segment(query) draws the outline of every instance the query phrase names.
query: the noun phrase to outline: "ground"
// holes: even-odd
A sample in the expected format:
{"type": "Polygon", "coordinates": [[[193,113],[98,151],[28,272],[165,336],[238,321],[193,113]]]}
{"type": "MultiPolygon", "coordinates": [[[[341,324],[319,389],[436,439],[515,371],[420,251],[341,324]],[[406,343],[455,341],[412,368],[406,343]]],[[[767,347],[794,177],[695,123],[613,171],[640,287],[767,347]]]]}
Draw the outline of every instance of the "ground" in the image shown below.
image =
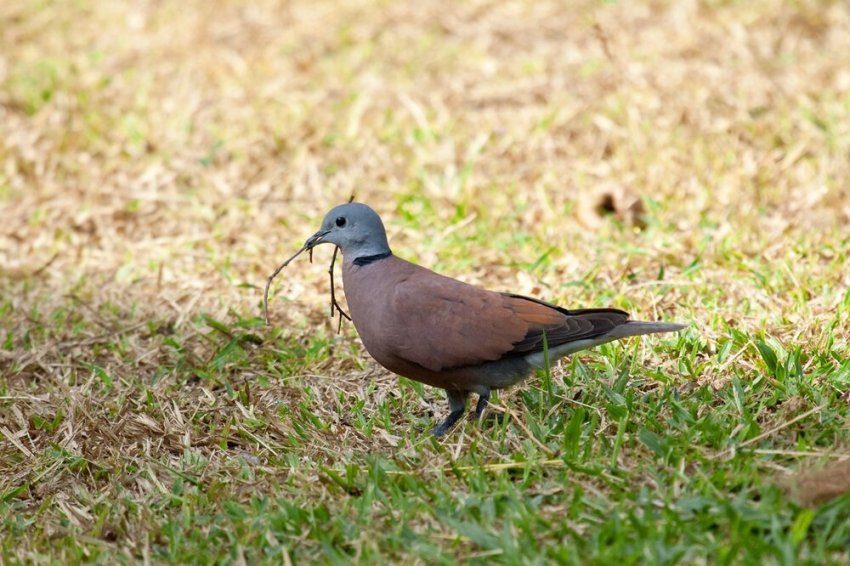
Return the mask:
{"type": "Polygon", "coordinates": [[[850,538],[850,497],[828,500],[811,482],[795,484],[794,474],[840,463],[848,456],[850,295],[850,5],[843,1],[521,2],[215,2],[166,0],[128,3],[11,0],[0,10],[0,561],[320,561],[490,562],[847,562],[850,538]],[[471,283],[535,296],[570,307],[615,306],[639,318],[687,322],[686,333],[618,342],[568,359],[493,400],[501,422],[465,420],[443,440],[426,433],[447,412],[442,392],[390,375],[371,360],[347,321],[339,335],[329,315],[328,248],[288,266],[272,287],[270,328],[261,319],[262,290],[267,274],[316,230],[325,211],[353,195],[382,213],[396,254],[471,283]]]}

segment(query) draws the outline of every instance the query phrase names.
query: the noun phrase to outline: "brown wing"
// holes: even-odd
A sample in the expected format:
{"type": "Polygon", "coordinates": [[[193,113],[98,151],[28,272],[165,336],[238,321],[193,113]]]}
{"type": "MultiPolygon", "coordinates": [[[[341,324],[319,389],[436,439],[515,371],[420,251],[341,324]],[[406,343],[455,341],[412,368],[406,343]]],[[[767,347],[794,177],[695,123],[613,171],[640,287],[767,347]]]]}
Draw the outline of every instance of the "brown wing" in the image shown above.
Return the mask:
{"type": "Polygon", "coordinates": [[[605,333],[628,318],[626,313],[612,309],[570,311],[534,299],[484,290],[421,268],[422,271],[395,286],[390,302],[392,327],[387,329],[392,345],[393,355],[433,371],[475,365],[511,356],[525,355],[542,350],[544,331],[550,348],[571,341],[595,337],[605,333]]]}
{"type": "Polygon", "coordinates": [[[390,302],[392,326],[387,333],[391,338],[393,355],[433,371],[479,364],[499,359],[525,337],[528,327],[505,302],[504,296],[439,275],[424,269],[421,273],[395,286],[390,302]]]}
{"type": "Polygon", "coordinates": [[[524,338],[515,344],[512,350],[504,355],[525,355],[543,350],[543,337],[545,332],[547,346],[551,348],[574,341],[590,339],[603,335],[627,321],[630,316],[626,312],[612,308],[570,310],[536,299],[513,294],[504,294],[511,307],[529,326],[524,338]]]}

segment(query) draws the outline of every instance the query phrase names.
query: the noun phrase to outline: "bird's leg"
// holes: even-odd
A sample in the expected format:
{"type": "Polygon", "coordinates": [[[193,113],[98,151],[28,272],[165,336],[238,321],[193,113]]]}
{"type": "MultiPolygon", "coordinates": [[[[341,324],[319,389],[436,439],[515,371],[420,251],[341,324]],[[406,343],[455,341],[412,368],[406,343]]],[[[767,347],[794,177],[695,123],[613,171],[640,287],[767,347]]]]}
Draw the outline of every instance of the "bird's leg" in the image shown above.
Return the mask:
{"type": "Polygon", "coordinates": [[[476,420],[480,420],[484,411],[488,404],[490,396],[490,390],[488,387],[483,393],[479,393],[479,397],[477,403],[475,411],[476,420]]]}
{"type": "Polygon", "coordinates": [[[450,414],[446,418],[446,419],[431,431],[433,435],[439,437],[444,435],[461,417],[465,411],[468,392],[464,391],[446,390],[450,410],[450,414]]]}
{"type": "MultiPolygon", "coordinates": [[[[489,386],[483,393],[479,392],[479,396],[475,411],[476,420],[482,420],[483,414],[487,406],[488,406],[491,392],[489,386]]],[[[487,418],[489,420],[494,420],[498,423],[502,423],[505,416],[503,413],[488,413],[487,418]]]]}

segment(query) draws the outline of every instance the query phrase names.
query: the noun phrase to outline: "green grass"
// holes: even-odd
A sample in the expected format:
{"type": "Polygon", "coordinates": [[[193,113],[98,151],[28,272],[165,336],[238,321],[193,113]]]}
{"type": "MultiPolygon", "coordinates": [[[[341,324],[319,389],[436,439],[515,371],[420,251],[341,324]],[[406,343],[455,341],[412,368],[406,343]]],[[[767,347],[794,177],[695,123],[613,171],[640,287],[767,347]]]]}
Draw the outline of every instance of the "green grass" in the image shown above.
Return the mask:
{"type": "MultiPolygon", "coordinates": [[[[597,353],[572,358],[550,378],[542,375],[496,401],[512,409],[504,422],[464,422],[444,442],[433,439],[425,432],[445,410],[439,394],[414,382],[362,371],[373,366],[353,341],[350,326],[342,336],[297,328],[267,331],[258,316],[233,314],[225,320],[196,317],[197,337],[174,335],[167,326],[148,321],[145,339],[160,357],[143,378],[128,369],[140,346],[118,336],[90,346],[89,357],[104,360],[69,373],[63,383],[30,385],[26,391],[70,388],[78,398],[29,400],[18,396],[20,380],[7,378],[0,396],[4,405],[28,408],[29,436],[56,435],[29,463],[22,453],[7,449],[7,469],[24,468],[30,473],[2,485],[3,553],[20,557],[22,540],[30,558],[53,556],[65,560],[102,559],[115,553],[167,561],[257,559],[411,559],[444,561],[459,557],[512,562],[547,560],[578,561],[750,561],[839,560],[850,541],[849,496],[815,508],[799,508],[774,485],[776,473],[794,465],[798,454],[831,452],[845,441],[849,406],[842,399],[850,378],[850,364],[831,338],[820,344],[782,343],[769,335],[749,335],[731,328],[710,343],[701,336],[699,322],[679,337],[603,346],[597,353]],[[61,446],[61,430],[74,430],[82,442],[109,442],[108,426],[121,427],[125,413],[151,424],[116,433],[124,450],[91,448],[93,457],[61,446]],[[60,491],[39,496],[40,480],[58,475],[74,483],[74,503],[86,513],[85,522],[69,508],[58,506],[60,491]],[[139,442],[167,443],[161,455],[146,456],[139,442]],[[809,416],[784,429],[780,426],[807,412],[809,416]],[[204,357],[190,353],[204,343],[204,357]]],[[[29,330],[30,341],[66,328],[71,335],[88,330],[66,310],[32,315],[45,323],[29,330]]],[[[27,376],[27,367],[11,366],[11,376],[27,376]]],[[[834,320],[847,316],[846,293],[834,320]]],[[[117,317],[126,314],[114,305],[102,306],[117,317]]]]}
{"type": "Polygon", "coordinates": [[[850,53],[850,15],[844,3],[761,1],[699,4],[577,2],[573,5],[425,5],[301,2],[287,6],[166,2],[118,10],[99,3],[11,3],[0,8],[0,398],[0,562],[299,562],[842,563],[850,559],[850,495],[822,496],[829,484],[845,492],[850,420],[849,162],[850,110],[843,53],[850,53]],[[641,318],[688,322],[687,332],[610,344],[565,360],[517,387],[498,393],[484,423],[465,419],[443,440],[427,432],[448,410],[441,391],[387,373],[366,354],[351,324],[328,320],[327,248],[291,264],[274,284],[271,328],[261,319],[261,294],[266,275],[315,231],[324,212],[353,193],[383,214],[395,254],[475,284],[536,296],[568,306],[614,306],[641,318]],[[798,474],[832,464],[839,466],[812,482],[798,474]],[[602,194],[616,201],[611,216],[596,213],[602,194]],[[639,223],[623,205],[631,198],[644,203],[639,223]]]}

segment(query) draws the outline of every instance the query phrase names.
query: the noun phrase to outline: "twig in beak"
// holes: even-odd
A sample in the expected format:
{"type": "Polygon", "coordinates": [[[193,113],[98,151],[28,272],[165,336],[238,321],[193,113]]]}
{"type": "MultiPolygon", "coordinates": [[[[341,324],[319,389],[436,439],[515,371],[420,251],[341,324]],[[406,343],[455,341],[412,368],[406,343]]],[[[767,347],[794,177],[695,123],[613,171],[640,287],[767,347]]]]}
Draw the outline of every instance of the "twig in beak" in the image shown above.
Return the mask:
{"type": "MultiPolygon", "coordinates": [[[[309,239],[299,251],[280,265],[268,278],[265,286],[263,300],[263,309],[266,326],[270,326],[270,320],[268,308],[268,297],[271,284],[273,280],[284,268],[304,251],[308,251],[311,264],[313,257],[313,249],[329,231],[318,233],[309,239]]],[[[330,277],[331,297],[331,318],[333,318],[335,309],[339,312],[340,316],[338,328],[338,333],[341,332],[341,326],[343,317],[351,321],[351,317],[341,308],[335,297],[334,274],[333,272],[336,259],[339,251],[339,247],[335,246],[332,258],[328,272],[330,277]]]]}
{"type": "MultiPolygon", "coordinates": [[[[263,302],[264,316],[266,325],[269,326],[270,322],[268,308],[268,297],[270,286],[273,280],[280,272],[284,268],[298,256],[306,250],[308,249],[306,245],[288,259],[281,264],[268,278],[265,286],[263,302]]],[[[309,249],[312,256],[312,246],[309,249]]]]}

